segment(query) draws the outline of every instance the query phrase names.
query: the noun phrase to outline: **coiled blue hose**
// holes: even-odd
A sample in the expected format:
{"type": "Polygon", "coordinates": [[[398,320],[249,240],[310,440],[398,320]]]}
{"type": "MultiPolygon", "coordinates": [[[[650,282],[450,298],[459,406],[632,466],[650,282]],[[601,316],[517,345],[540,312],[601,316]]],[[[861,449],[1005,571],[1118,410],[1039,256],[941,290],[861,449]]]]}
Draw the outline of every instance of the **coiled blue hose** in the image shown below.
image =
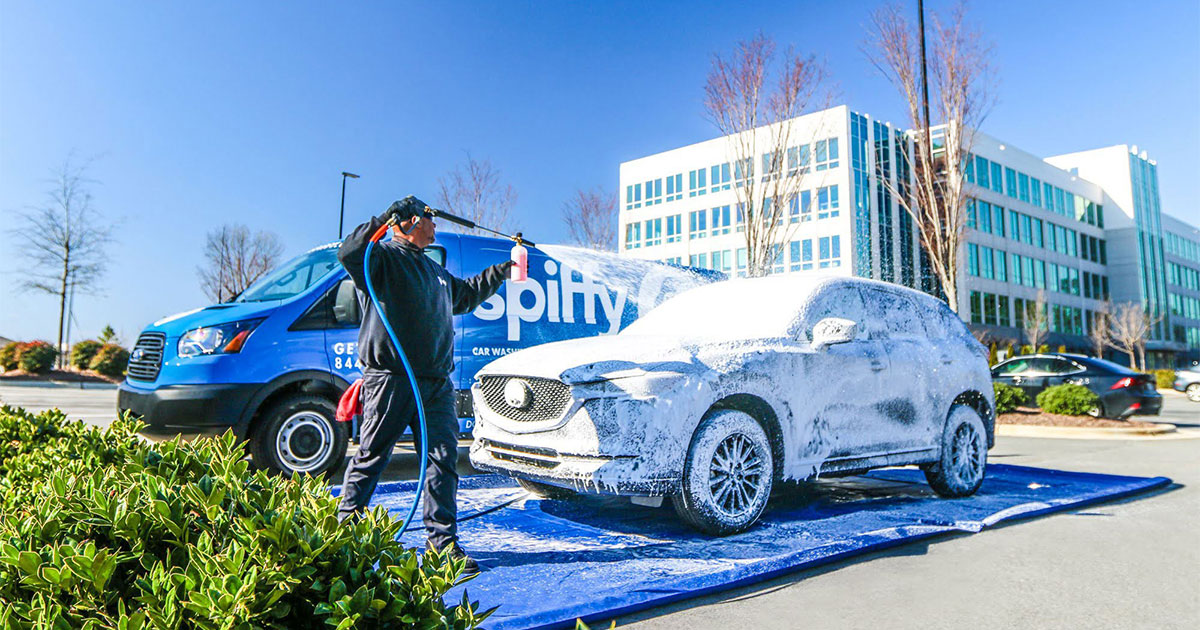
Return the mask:
{"type": "Polygon", "coordinates": [[[402,523],[401,532],[405,531],[413,518],[420,502],[426,479],[428,452],[426,422],[422,399],[415,374],[388,319],[376,295],[371,281],[370,268],[370,256],[376,241],[372,238],[368,243],[364,256],[364,279],[369,297],[402,362],[411,385],[419,421],[420,437],[420,460],[419,475],[416,494],[408,514],[402,523]]]}

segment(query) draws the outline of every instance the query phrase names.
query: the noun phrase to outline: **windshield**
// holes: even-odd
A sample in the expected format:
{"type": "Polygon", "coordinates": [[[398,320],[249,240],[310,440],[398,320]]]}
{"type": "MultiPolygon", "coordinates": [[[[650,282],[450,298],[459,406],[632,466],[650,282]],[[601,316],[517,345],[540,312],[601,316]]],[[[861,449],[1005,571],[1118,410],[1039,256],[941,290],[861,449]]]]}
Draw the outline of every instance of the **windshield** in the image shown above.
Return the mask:
{"type": "Polygon", "coordinates": [[[337,259],[337,247],[330,246],[312,250],[285,263],[277,269],[265,275],[245,290],[236,298],[235,302],[252,302],[288,299],[304,291],[339,266],[337,259]]]}
{"type": "Polygon", "coordinates": [[[791,335],[800,310],[807,302],[817,281],[793,277],[729,280],[692,289],[670,299],[629,325],[621,334],[677,337],[693,339],[723,340],[783,337],[791,335]]]}

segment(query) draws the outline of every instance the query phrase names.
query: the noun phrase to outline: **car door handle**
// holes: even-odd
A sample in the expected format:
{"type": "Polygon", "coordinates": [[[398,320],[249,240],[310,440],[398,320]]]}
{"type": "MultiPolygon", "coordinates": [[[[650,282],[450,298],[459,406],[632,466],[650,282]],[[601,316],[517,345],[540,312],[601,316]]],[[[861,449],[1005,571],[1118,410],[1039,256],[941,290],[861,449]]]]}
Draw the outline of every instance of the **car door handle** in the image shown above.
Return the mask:
{"type": "Polygon", "coordinates": [[[944,364],[949,364],[953,362],[953,357],[949,355],[945,355],[941,356],[941,362],[944,364]]]}
{"type": "Polygon", "coordinates": [[[884,369],[886,365],[882,361],[877,359],[873,359],[870,363],[870,366],[873,371],[880,371],[884,369]]]}

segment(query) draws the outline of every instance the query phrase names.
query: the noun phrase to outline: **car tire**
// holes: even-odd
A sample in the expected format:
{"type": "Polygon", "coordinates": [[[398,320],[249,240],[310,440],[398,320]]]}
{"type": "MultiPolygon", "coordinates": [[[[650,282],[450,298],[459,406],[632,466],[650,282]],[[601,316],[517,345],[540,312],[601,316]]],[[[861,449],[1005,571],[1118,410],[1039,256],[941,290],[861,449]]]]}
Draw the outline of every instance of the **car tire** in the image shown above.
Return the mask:
{"type": "Polygon", "coordinates": [[[1200,402],[1200,383],[1191,383],[1185,389],[1185,393],[1189,400],[1193,402],[1200,402]]]}
{"type": "Polygon", "coordinates": [[[709,415],[696,431],[687,452],[680,491],[672,496],[673,508],[684,523],[707,534],[725,536],[746,530],[756,522],[766,507],[773,485],[774,465],[770,442],[762,426],[751,415],[735,410],[724,410],[709,415]]]}
{"type": "Polygon", "coordinates": [[[574,491],[556,486],[522,478],[516,478],[519,486],[530,493],[538,497],[548,499],[568,499],[576,495],[574,491]]]}
{"type": "Polygon", "coordinates": [[[1102,402],[1088,410],[1087,415],[1094,418],[1106,418],[1107,416],[1103,403],[1102,402]]]}
{"type": "Polygon", "coordinates": [[[257,466],[277,471],[287,476],[299,474],[319,475],[331,471],[341,464],[345,456],[349,432],[349,423],[336,422],[336,408],[332,402],[322,397],[310,395],[293,395],[280,400],[265,411],[261,421],[250,438],[251,456],[257,466]]]}
{"type": "Polygon", "coordinates": [[[983,422],[976,410],[966,405],[955,405],[949,413],[943,433],[939,460],[933,464],[924,468],[926,479],[936,494],[946,498],[959,498],[973,495],[982,483],[987,463],[987,438],[983,422]]]}

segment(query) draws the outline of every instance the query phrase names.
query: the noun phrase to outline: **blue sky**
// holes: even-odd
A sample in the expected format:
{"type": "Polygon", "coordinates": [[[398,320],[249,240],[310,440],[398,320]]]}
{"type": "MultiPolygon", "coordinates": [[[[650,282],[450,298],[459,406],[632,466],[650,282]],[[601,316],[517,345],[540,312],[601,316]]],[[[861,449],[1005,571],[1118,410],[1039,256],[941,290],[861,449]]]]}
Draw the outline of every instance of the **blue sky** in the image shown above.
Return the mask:
{"type": "MultiPolygon", "coordinates": [[[[71,154],[96,158],[90,170],[96,207],[121,224],[102,295],[76,300],[77,332],[89,336],[111,322],[129,343],[148,321],[205,303],[196,275],[206,231],[230,221],[277,232],[290,256],[336,237],[341,170],[358,172],[347,193],[347,223],[357,223],[408,193],[432,200],[437,178],[471,154],[491,160],[519,193],[515,220],[531,238],[548,242],[565,239],[558,209],[576,188],[615,187],[619,162],[716,136],[702,112],[702,88],[710,57],[761,30],[780,41],[825,58],[843,102],[883,119],[903,120],[899,100],[860,52],[871,2],[720,2],[136,3],[0,1],[0,259],[0,336],[53,339],[57,305],[51,296],[15,292],[21,262],[11,255],[14,212],[43,201],[50,170],[71,154]]],[[[1200,122],[1200,7],[1190,0],[1175,2],[975,2],[971,15],[993,40],[1000,101],[984,127],[989,133],[1037,155],[1049,155],[1122,143],[1139,144],[1158,161],[1163,210],[1200,224],[1200,195],[1196,188],[1200,122]]]]}

